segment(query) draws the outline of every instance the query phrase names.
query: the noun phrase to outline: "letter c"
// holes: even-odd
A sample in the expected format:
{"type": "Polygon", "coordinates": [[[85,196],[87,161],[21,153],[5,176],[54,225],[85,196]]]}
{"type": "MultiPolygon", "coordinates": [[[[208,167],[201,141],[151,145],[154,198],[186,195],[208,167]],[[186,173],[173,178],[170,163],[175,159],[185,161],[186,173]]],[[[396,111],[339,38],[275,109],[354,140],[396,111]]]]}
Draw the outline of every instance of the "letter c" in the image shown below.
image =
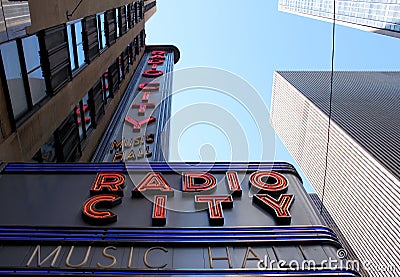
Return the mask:
{"type": "Polygon", "coordinates": [[[158,247],[158,246],[156,247],[152,247],[146,250],[143,257],[143,261],[147,268],[156,268],[161,269],[166,267],[167,265],[167,264],[156,266],[158,265],[150,265],[148,262],[147,257],[150,252],[154,250],[161,250],[165,253],[169,252],[167,251],[169,250],[163,247],[158,247]]]}

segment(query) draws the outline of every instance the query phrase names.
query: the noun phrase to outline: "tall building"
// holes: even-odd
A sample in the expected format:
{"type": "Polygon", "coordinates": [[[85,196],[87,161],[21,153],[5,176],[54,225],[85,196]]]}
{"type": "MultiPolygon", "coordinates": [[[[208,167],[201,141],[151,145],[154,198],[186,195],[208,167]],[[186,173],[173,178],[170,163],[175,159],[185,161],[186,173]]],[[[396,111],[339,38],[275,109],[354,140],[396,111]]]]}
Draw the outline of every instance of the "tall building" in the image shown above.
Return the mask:
{"type": "MultiPolygon", "coordinates": [[[[327,210],[325,206],[323,204],[321,200],[316,193],[309,193],[309,196],[318,211],[323,219],[324,219],[327,226],[333,230],[341,244],[345,250],[345,255],[347,260],[356,261],[360,264],[361,264],[358,257],[357,256],[352,248],[347,241],[347,240],[340,230],[330,214],[327,210]]],[[[365,277],[369,276],[368,271],[362,266],[359,267],[359,272],[361,276],[365,277]]]]}
{"type": "Polygon", "coordinates": [[[400,256],[398,235],[400,210],[400,146],[398,138],[400,134],[400,116],[399,112],[400,102],[400,72],[334,72],[333,79],[332,122],[330,130],[330,139],[325,188],[323,187],[327,142],[330,84],[330,72],[283,71],[274,73],[273,95],[271,111],[271,123],[286,147],[300,166],[339,228],[361,261],[369,264],[368,272],[373,276],[387,276],[388,272],[394,276],[399,275],[400,267],[398,263],[400,256]]]}
{"type": "MultiPolygon", "coordinates": [[[[395,37],[400,37],[400,0],[336,0],[336,22],[343,25],[395,37]]],[[[278,9],[282,11],[326,21],[332,22],[334,13],[334,0],[279,0],[278,9]]]]}
{"type": "Polygon", "coordinates": [[[0,77],[0,161],[33,161],[44,162],[89,161],[97,146],[120,101],[123,97],[146,51],[145,42],[145,23],[156,10],[156,0],[122,1],[67,1],[33,0],[20,2],[3,0],[2,5],[4,29],[7,35],[1,37],[0,52],[1,58],[0,77]],[[17,26],[21,32],[15,32],[12,26],[17,26]]]}

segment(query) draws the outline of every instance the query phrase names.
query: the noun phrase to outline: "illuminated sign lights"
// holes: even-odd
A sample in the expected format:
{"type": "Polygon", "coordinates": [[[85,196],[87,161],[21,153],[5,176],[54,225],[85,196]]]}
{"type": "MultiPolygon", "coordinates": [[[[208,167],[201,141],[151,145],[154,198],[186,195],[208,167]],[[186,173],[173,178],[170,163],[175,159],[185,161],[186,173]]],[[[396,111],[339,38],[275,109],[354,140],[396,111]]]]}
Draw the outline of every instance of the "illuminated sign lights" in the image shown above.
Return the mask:
{"type": "MultiPolygon", "coordinates": [[[[233,208],[233,200],[232,193],[241,196],[242,191],[236,171],[229,171],[225,173],[229,191],[232,195],[209,195],[217,188],[217,180],[212,174],[201,172],[186,172],[182,174],[182,191],[186,194],[194,193],[194,198],[195,206],[204,208],[208,208],[209,218],[210,225],[224,225],[224,221],[223,208],[233,208]]],[[[83,217],[88,224],[99,225],[105,225],[117,221],[117,216],[109,210],[104,211],[102,208],[110,208],[122,202],[123,190],[125,186],[125,178],[123,174],[110,172],[111,173],[98,173],[90,191],[92,197],[85,202],[82,211],[83,217]]],[[[278,173],[270,171],[256,171],[250,175],[249,181],[250,185],[270,194],[262,194],[256,193],[252,195],[253,203],[261,207],[271,213],[279,224],[289,224],[291,221],[291,216],[289,210],[294,200],[294,195],[286,194],[281,194],[278,199],[274,199],[275,193],[287,190],[288,184],[286,178],[282,175],[278,173]]],[[[153,205],[152,222],[153,226],[162,226],[166,225],[166,211],[167,195],[174,196],[174,190],[167,182],[160,172],[150,172],[143,179],[132,191],[132,198],[142,198],[145,196],[152,195],[154,199],[153,205]]]]}
{"type": "Polygon", "coordinates": [[[294,200],[294,195],[284,194],[280,195],[279,199],[277,200],[269,195],[265,194],[257,194],[253,196],[253,202],[257,203],[265,209],[270,211],[275,214],[276,220],[284,224],[289,224],[291,221],[291,216],[289,212],[289,209],[292,204],[294,200]]]}
{"type": "Polygon", "coordinates": [[[173,190],[166,181],[160,173],[156,173],[154,172],[152,173],[148,173],[146,176],[135,189],[132,190],[132,197],[136,198],[139,197],[143,197],[143,193],[144,194],[148,192],[157,193],[162,193],[171,195],[175,194],[173,190]]]}
{"type": "Polygon", "coordinates": [[[141,76],[145,77],[154,78],[162,76],[165,73],[161,70],[157,70],[157,66],[164,63],[165,57],[165,51],[160,51],[156,50],[151,52],[153,56],[150,57],[148,61],[148,64],[152,65],[152,69],[143,71],[141,76]]]}
{"type": "Polygon", "coordinates": [[[233,208],[233,201],[232,196],[228,195],[196,195],[195,198],[195,203],[201,206],[203,205],[201,204],[205,204],[208,206],[210,225],[223,225],[224,223],[223,208],[233,208]]]}
{"type": "Polygon", "coordinates": [[[249,182],[253,192],[254,190],[269,194],[278,195],[283,192],[287,190],[288,186],[286,178],[282,175],[278,173],[274,172],[262,171],[258,171],[251,174],[250,177],[249,182]]]}
{"type": "Polygon", "coordinates": [[[132,107],[134,108],[138,108],[138,114],[140,115],[144,115],[146,111],[146,109],[147,107],[152,108],[156,107],[154,103],[141,103],[139,104],[133,104],[132,107]]]}
{"type": "Polygon", "coordinates": [[[208,173],[194,172],[183,173],[183,192],[199,192],[210,191],[216,188],[216,184],[217,184],[216,180],[214,176],[208,173]]]}
{"type": "Polygon", "coordinates": [[[90,190],[90,194],[93,196],[86,201],[83,206],[82,213],[83,219],[90,224],[99,225],[106,225],[111,223],[117,221],[117,217],[114,213],[109,210],[104,211],[99,209],[106,208],[111,208],[121,203],[123,199],[119,196],[123,196],[123,189],[125,186],[125,178],[123,174],[117,173],[99,173],[96,178],[90,190]]]}
{"type": "Polygon", "coordinates": [[[96,178],[92,187],[90,191],[91,196],[92,196],[105,193],[115,194],[119,196],[123,196],[123,190],[122,190],[125,186],[125,176],[119,173],[99,173],[96,178]]]}
{"type": "Polygon", "coordinates": [[[155,226],[164,226],[166,223],[166,212],[167,214],[166,208],[167,196],[165,195],[155,195],[154,198],[153,203],[154,203],[153,207],[152,220],[152,225],[155,226]]]}
{"type": "MultiPolygon", "coordinates": [[[[152,116],[143,119],[139,118],[139,119],[135,116],[145,116],[147,109],[153,109],[158,105],[155,103],[149,103],[149,101],[151,94],[159,91],[160,87],[160,82],[144,82],[139,84],[138,91],[143,93],[141,97],[141,103],[134,103],[130,106],[134,109],[137,109],[137,115],[125,117],[125,122],[131,125],[134,133],[140,133],[145,125],[148,125],[156,122],[156,118],[152,116]]],[[[132,143],[128,144],[124,144],[123,148],[121,142],[114,141],[111,145],[110,152],[111,154],[115,150],[112,160],[113,163],[118,162],[126,162],[143,159],[144,158],[151,158],[153,155],[149,146],[140,147],[138,150],[132,149],[129,152],[124,150],[132,147],[132,143]]],[[[156,50],[151,52],[151,55],[148,59],[147,63],[152,66],[150,70],[145,70],[141,73],[143,77],[152,78],[158,77],[164,74],[163,70],[158,70],[156,66],[162,65],[165,61],[165,57],[166,51],[156,50]]],[[[143,134],[146,138],[146,144],[152,144],[154,141],[154,134],[143,134]]],[[[135,143],[133,147],[139,146],[140,143],[137,143],[137,138],[135,138],[135,143]]],[[[129,139],[123,138],[124,141],[129,139]]],[[[131,142],[134,138],[130,138],[131,142]]]]}
{"type": "Polygon", "coordinates": [[[139,91],[143,90],[150,91],[158,91],[160,86],[160,83],[156,82],[147,82],[139,84],[139,91]]]}
{"type": "Polygon", "coordinates": [[[108,210],[104,211],[98,209],[107,208],[111,208],[121,203],[121,197],[114,195],[97,195],[90,198],[84,203],[82,211],[82,215],[84,220],[88,223],[94,225],[106,225],[117,221],[117,215],[112,212],[113,211],[108,210]]]}
{"type": "Polygon", "coordinates": [[[242,189],[240,185],[238,177],[237,172],[228,171],[227,173],[226,171],[226,177],[228,181],[229,189],[230,194],[234,197],[240,197],[242,194],[242,189]]]}
{"type": "Polygon", "coordinates": [[[150,117],[142,120],[141,121],[137,121],[136,119],[129,117],[127,117],[126,116],[125,121],[133,125],[133,130],[134,132],[138,132],[140,131],[142,126],[146,124],[148,124],[156,121],[156,119],[154,117],[150,117]]]}

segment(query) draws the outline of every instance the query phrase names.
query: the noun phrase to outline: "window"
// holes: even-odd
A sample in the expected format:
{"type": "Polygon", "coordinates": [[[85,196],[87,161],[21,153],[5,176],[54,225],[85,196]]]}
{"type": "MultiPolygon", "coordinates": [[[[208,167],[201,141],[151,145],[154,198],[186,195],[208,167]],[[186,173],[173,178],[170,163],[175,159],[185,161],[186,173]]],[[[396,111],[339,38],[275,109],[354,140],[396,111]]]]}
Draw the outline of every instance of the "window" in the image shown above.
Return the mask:
{"type": "Polygon", "coordinates": [[[87,135],[88,132],[92,125],[92,121],[90,111],[91,107],[89,104],[89,94],[86,94],[75,108],[74,110],[76,119],[76,122],[79,128],[79,135],[81,139],[82,140],[86,139],[87,135]]]}
{"type": "Polygon", "coordinates": [[[39,55],[40,53],[38,38],[35,34],[28,37],[9,42],[1,45],[0,49],[5,78],[7,85],[7,89],[6,93],[9,98],[9,104],[12,110],[14,120],[18,120],[20,119],[37,104],[46,97],[46,85],[39,55]]]}
{"type": "Polygon", "coordinates": [[[76,161],[80,158],[81,154],[81,146],[80,142],[79,137],[78,127],[76,123],[76,116],[74,112],[72,112],[54,133],[54,143],[56,151],[57,162],[72,162],[76,161]]]}
{"type": "Polygon", "coordinates": [[[132,29],[131,22],[131,4],[127,4],[126,6],[125,4],[126,18],[126,31],[128,31],[131,27],[132,29]]]}
{"type": "Polygon", "coordinates": [[[127,17],[126,6],[123,6],[119,8],[120,12],[120,29],[121,35],[124,35],[127,31],[127,17]]]}
{"type": "Polygon", "coordinates": [[[136,56],[138,55],[140,51],[139,46],[139,40],[137,35],[134,39],[134,60],[136,60],[136,56]]]}
{"type": "Polygon", "coordinates": [[[133,43],[130,43],[128,46],[127,51],[128,59],[128,63],[131,65],[133,65],[133,63],[135,59],[133,52],[133,46],[132,48],[133,43]]]}
{"type": "Polygon", "coordinates": [[[75,117],[74,113],[71,113],[43,145],[34,156],[31,161],[32,162],[46,163],[57,162],[74,162],[78,160],[81,156],[81,145],[79,140],[78,129],[76,123],[74,119],[75,117]]]}
{"type": "Polygon", "coordinates": [[[85,64],[85,55],[83,46],[82,29],[82,23],[81,21],[77,21],[77,22],[67,25],[67,29],[68,41],[70,56],[71,70],[75,70],[79,68],[85,64]]]}
{"type": "Polygon", "coordinates": [[[56,162],[56,157],[55,142],[53,133],[50,137],[39,150],[32,159],[32,162],[47,163],[56,162]]]}
{"type": "Polygon", "coordinates": [[[40,52],[38,39],[39,38],[35,35],[22,39],[22,43],[23,47],[25,63],[26,67],[28,80],[29,84],[30,92],[32,99],[32,104],[35,105],[46,97],[46,89],[44,77],[40,62],[40,58],[39,54],[40,52]]]}
{"type": "Polygon", "coordinates": [[[144,2],[145,1],[141,0],[138,3],[138,7],[139,21],[143,19],[144,19],[144,2]]]}
{"type": "Polygon", "coordinates": [[[108,69],[103,75],[101,79],[102,87],[104,94],[104,103],[108,103],[108,99],[112,97],[111,93],[110,92],[109,84],[108,69]]]}
{"type": "Polygon", "coordinates": [[[124,61],[123,54],[119,55],[117,59],[118,63],[118,70],[119,82],[121,83],[123,80],[125,76],[124,67],[124,61]]]}
{"type": "Polygon", "coordinates": [[[103,96],[102,83],[100,79],[99,81],[95,83],[88,93],[89,95],[89,100],[91,120],[91,123],[94,129],[97,125],[101,118],[104,114],[105,112],[104,107],[105,109],[103,96]]]}
{"type": "Polygon", "coordinates": [[[30,104],[26,92],[23,79],[22,74],[21,66],[19,61],[19,57],[20,58],[16,40],[8,43],[2,44],[0,48],[1,53],[2,61],[4,68],[5,75],[7,82],[8,92],[10,97],[13,113],[16,120],[22,117],[29,109],[30,104]]]}
{"type": "Polygon", "coordinates": [[[139,35],[139,47],[140,49],[144,47],[145,45],[145,32],[146,31],[142,30],[139,35]]]}
{"type": "Polygon", "coordinates": [[[53,95],[62,89],[67,84],[70,79],[71,73],[70,57],[66,27],[65,23],[60,25],[39,31],[38,36],[41,47],[41,51],[40,55],[43,71],[45,77],[47,94],[53,95]]]}
{"type": "Polygon", "coordinates": [[[110,92],[112,96],[116,95],[117,91],[118,93],[119,83],[119,75],[118,70],[119,72],[118,65],[118,59],[116,59],[116,61],[109,66],[108,71],[108,79],[110,92]]]}
{"type": "Polygon", "coordinates": [[[132,10],[132,12],[131,10],[133,16],[132,17],[133,26],[138,23],[139,19],[138,21],[137,10],[137,3],[136,1],[133,5],[132,10]]]}
{"type": "Polygon", "coordinates": [[[129,71],[129,68],[131,64],[130,62],[129,55],[129,50],[130,46],[128,45],[126,49],[125,49],[123,53],[123,57],[124,71],[126,75],[129,71]]]}
{"type": "Polygon", "coordinates": [[[115,10],[115,16],[116,32],[116,38],[120,37],[121,36],[120,31],[121,31],[120,28],[121,21],[119,20],[121,19],[120,16],[120,10],[121,9],[117,8],[115,10]]]}
{"type": "Polygon", "coordinates": [[[105,17],[104,13],[100,13],[102,14],[97,15],[98,28],[98,32],[99,48],[101,50],[105,48],[106,48],[106,41],[105,24],[105,17]]]}
{"type": "Polygon", "coordinates": [[[105,22],[106,38],[106,42],[107,46],[110,46],[115,43],[116,35],[116,27],[115,14],[115,10],[108,10],[107,12],[106,10],[105,17],[106,21],[105,22]]]}

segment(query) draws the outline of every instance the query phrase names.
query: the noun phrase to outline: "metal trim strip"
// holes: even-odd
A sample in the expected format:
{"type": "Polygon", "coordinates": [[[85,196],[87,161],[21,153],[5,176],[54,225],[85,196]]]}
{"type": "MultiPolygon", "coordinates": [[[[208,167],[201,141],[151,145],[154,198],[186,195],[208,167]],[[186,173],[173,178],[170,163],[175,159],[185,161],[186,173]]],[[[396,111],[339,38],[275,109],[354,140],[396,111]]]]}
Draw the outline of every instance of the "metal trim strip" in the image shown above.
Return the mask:
{"type": "Polygon", "coordinates": [[[131,275],[170,275],[193,276],[198,275],[209,276],[213,276],[217,275],[222,276],[238,274],[241,276],[248,276],[252,275],[261,276],[350,276],[360,276],[355,272],[350,270],[342,269],[305,270],[292,270],[288,269],[278,270],[275,269],[271,270],[238,269],[203,269],[205,270],[197,269],[181,269],[173,270],[169,269],[157,270],[119,270],[121,271],[94,270],[90,269],[86,270],[78,269],[80,270],[53,269],[49,270],[39,269],[0,269],[0,275],[13,275],[17,274],[22,275],[46,275],[55,276],[67,274],[70,275],[80,275],[85,276],[94,274],[96,275],[109,276],[122,275],[120,276],[131,275]]]}

